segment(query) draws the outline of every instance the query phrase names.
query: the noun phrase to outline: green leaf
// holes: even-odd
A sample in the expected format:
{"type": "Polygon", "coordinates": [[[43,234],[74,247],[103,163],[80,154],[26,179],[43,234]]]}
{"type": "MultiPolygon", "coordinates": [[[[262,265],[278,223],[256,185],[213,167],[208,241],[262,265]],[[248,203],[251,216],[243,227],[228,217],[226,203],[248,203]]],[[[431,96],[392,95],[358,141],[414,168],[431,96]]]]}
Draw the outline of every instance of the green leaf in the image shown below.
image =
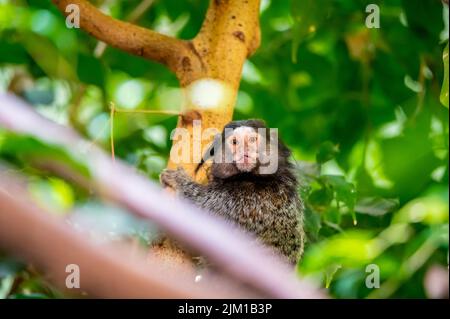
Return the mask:
{"type": "Polygon", "coordinates": [[[376,197],[367,197],[361,199],[357,202],[355,207],[355,211],[362,214],[366,214],[374,216],[381,216],[394,211],[398,208],[399,204],[399,199],[388,199],[376,197]]]}
{"type": "Polygon", "coordinates": [[[28,58],[26,50],[24,50],[23,46],[17,43],[6,41],[3,38],[0,42],[0,63],[6,63],[25,64],[28,62],[29,58],[28,58]]]}
{"type": "Polygon", "coordinates": [[[339,153],[339,149],[338,145],[334,145],[332,142],[328,141],[321,144],[317,153],[316,158],[317,162],[322,164],[334,158],[339,153]]]}
{"type": "Polygon", "coordinates": [[[39,66],[48,76],[72,81],[77,81],[77,76],[73,64],[68,61],[58,50],[52,42],[48,38],[29,32],[30,33],[25,33],[20,37],[25,48],[39,66]]]}
{"type": "Polygon", "coordinates": [[[322,0],[320,3],[314,0],[301,0],[297,1],[292,1],[291,12],[294,22],[294,26],[292,29],[293,35],[291,55],[293,63],[297,63],[297,56],[298,48],[302,42],[309,36],[315,33],[317,29],[330,14],[325,10],[331,9],[330,0],[322,0]]]}
{"type": "MultiPolygon", "coordinates": [[[[384,175],[389,181],[394,181],[393,186],[390,192],[391,196],[399,197],[401,201],[413,198],[429,185],[432,172],[442,163],[436,156],[431,142],[429,136],[431,136],[429,119],[424,110],[421,116],[417,117],[414,126],[407,126],[403,129],[402,134],[393,138],[384,139],[380,141],[381,159],[379,166],[382,166],[384,175]]],[[[439,101],[437,105],[439,108],[439,101]]]]}
{"type": "Polygon", "coordinates": [[[3,299],[5,299],[9,294],[10,293],[13,286],[15,280],[15,276],[9,276],[2,278],[0,276],[0,300],[3,299]]]}
{"type": "Polygon", "coordinates": [[[330,207],[324,214],[323,216],[325,221],[335,225],[339,225],[341,221],[341,215],[340,211],[336,208],[334,207],[330,207]]]}
{"type": "Polygon", "coordinates": [[[338,270],[342,268],[342,265],[338,264],[333,264],[326,269],[325,276],[325,287],[328,289],[330,286],[331,282],[333,279],[338,270]]]}
{"type": "Polygon", "coordinates": [[[437,196],[430,195],[432,196],[417,198],[409,202],[401,208],[395,216],[393,220],[394,223],[422,223],[430,225],[443,224],[448,223],[449,217],[449,209],[448,202],[437,196]]]}
{"type": "Polygon", "coordinates": [[[0,278],[6,277],[8,276],[15,275],[21,271],[25,269],[25,265],[21,262],[14,259],[8,258],[0,258],[0,278]]]}
{"type": "Polygon", "coordinates": [[[13,287],[16,276],[25,269],[25,264],[15,259],[7,257],[0,257],[0,300],[7,298],[10,293],[13,287]]]}
{"type": "Polygon", "coordinates": [[[305,231],[309,240],[317,240],[318,234],[320,230],[321,226],[321,219],[319,213],[316,212],[311,209],[307,206],[304,213],[304,225],[305,231]]]}
{"type": "Polygon", "coordinates": [[[402,5],[408,24],[408,28],[421,35],[427,37],[420,42],[425,43],[438,43],[439,39],[439,34],[444,27],[444,23],[442,17],[442,6],[440,3],[436,3],[432,1],[414,0],[402,0],[402,5]]]}
{"type": "Polygon", "coordinates": [[[304,256],[299,266],[301,273],[305,274],[314,273],[323,273],[324,269],[336,264],[348,268],[362,267],[374,259],[380,253],[379,249],[375,246],[376,243],[372,240],[373,236],[370,232],[355,230],[337,234],[309,247],[304,256]]]}
{"type": "Polygon", "coordinates": [[[444,76],[443,83],[440,98],[441,103],[448,108],[449,106],[449,44],[448,41],[443,53],[444,72],[444,76]]]}
{"type": "Polygon", "coordinates": [[[330,204],[333,199],[333,192],[330,188],[324,187],[323,188],[313,191],[308,198],[308,202],[315,208],[319,210],[322,210],[326,208],[330,204]]]}
{"type": "Polygon", "coordinates": [[[63,180],[55,178],[49,178],[48,180],[44,180],[32,181],[29,186],[30,193],[32,194],[33,198],[37,200],[41,205],[48,208],[52,211],[60,213],[68,212],[72,208],[74,204],[74,192],[71,186],[63,180]]]}
{"type": "Polygon", "coordinates": [[[347,182],[343,176],[333,175],[324,175],[321,177],[321,181],[333,189],[335,193],[336,199],[337,200],[343,203],[351,210],[353,210],[355,205],[356,199],[356,190],[355,186],[351,183],[347,182]]]}
{"type": "Polygon", "coordinates": [[[100,60],[92,56],[83,54],[78,54],[77,74],[80,80],[81,81],[88,84],[92,84],[101,87],[103,87],[105,83],[105,69],[103,65],[100,60]]]}
{"type": "Polygon", "coordinates": [[[0,141],[0,155],[6,155],[19,158],[25,162],[42,161],[58,162],[59,163],[70,166],[74,171],[85,177],[89,177],[91,175],[88,167],[78,155],[60,146],[56,145],[47,144],[33,137],[24,135],[20,135],[9,132],[5,132],[0,141]]]}

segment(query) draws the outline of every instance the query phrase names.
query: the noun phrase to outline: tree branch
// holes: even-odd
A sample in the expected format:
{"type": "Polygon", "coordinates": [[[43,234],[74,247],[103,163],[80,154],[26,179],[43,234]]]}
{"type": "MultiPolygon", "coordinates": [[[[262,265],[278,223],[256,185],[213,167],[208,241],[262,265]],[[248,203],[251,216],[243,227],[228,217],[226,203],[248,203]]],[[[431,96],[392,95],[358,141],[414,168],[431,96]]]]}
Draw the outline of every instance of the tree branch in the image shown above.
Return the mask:
{"type": "Polygon", "coordinates": [[[136,25],[118,20],[104,14],[94,6],[85,0],[53,0],[53,2],[63,14],[68,15],[66,11],[67,6],[71,4],[77,5],[80,11],[80,27],[95,38],[121,50],[152,60],[162,63],[169,67],[173,72],[178,73],[183,69],[183,59],[189,58],[192,64],[198,62],[197,58],[190,48],[189,43],[185,41],[170,37],[136,25]]]}
{"type": "Polygon", "coordinates": [[[260,45],[259,8],[260,4],[260,0],[250,0],[246,1],[238,0],[211,0],[204,22],[200,31],[196,37],[192,41],[196,50],[208,68],[208,76],[213,78],[220,79],[232,85],[237,89],[241,76],[242,67],[247,57],[251,56],[260,45]]]}
{"type": "MultiPolygon", "coordinates": [[[[177,76],[185,89],[184,117],[180,118],[177,127],[185,129],[189,132],[190,136],[194,136],[192,120],[186,120],[186,118],[194,118],[189,114],[196,114],[195,119],[200,119],[203,131],[212,127],[220,131],[232,119],[234,107],[237,96],[243,66],[246,58],[253,54],[260,44],[259,12],[260,0],[210,0],[210,4],[200,31],[196,37],[191,41],[192,50],[195,52],[202,64],[202,69],[194,68],[189,72],[177,76]],[[215,105],[205,108],[200,105],[196,98],[192,99],[191,89],[200,79],[214,79],[222,91],[222,98],[215,105]],[[186,83],[192,87],[186,87],[186,83]]],[[[173,168],[180,165],[193,177],[198,181],[202,182],[206,180],[205,170],[201,170],[195,177],[196,163],[186,163],[176,164],[170,160],[167,168],[173,168]]],[[[201,149],[206,149],[211,141],[201,140],[201,149]]],[[[191,137],[189,149],[193,150],[193,139],[191,137]]],[[[204,96],[208,94],[208,89],[202,87],[204,96]]],[[[195,87],[192,91],[196,91],[195,87]]]]}

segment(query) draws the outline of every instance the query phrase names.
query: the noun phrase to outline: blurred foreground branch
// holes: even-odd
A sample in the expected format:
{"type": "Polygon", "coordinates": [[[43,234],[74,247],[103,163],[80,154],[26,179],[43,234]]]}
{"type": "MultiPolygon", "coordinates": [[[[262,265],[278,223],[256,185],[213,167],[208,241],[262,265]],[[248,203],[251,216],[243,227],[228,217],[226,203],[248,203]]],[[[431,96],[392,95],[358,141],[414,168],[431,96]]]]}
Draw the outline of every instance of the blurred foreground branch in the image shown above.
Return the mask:
{"type": "Polygon", "coordinates": [[[0,247],[36,265],[40,270],[45,272],[46,278],[63,291],[71,295],[98,297],[109,298],[235,298],[236,296],[247,297],[256,295],[236,286],[232,287],[222,281],[213,280],[213,285],[206,277],[204,282],[194,283],[191,276],[187,275],[181,267],[166,269],[158,258],[145,256],[132,251],[130,247],[107,245],[93,242],[87,239],[85,235],[76,231],[63,220],[37,206],[29,198],[24,183],[19,177],[0,171],[0,247]],[[68,275],[66,267],[73,264],[77,265],[80,269],[81,289],[67,289],[65,282],[68,275]]]}

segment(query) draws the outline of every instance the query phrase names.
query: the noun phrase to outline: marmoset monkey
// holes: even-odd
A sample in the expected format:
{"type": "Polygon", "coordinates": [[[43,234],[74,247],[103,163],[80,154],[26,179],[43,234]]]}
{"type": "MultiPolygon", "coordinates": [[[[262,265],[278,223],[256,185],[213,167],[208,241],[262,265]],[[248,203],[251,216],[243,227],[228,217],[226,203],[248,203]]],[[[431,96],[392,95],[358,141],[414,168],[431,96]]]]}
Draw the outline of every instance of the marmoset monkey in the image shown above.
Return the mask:
{"type": "Polygon", "coordinates": [[[304,236],[303,225],[303,204],[298,195],[298,182],[293,170],[293,166],[289,161],[290,151],[277,137],[273,137],[262,121],[258,120],[247,120],[243,121],[233,121],[226,125],[222,133],[216,136],[213,144],[206,153],[197,169],[208,159],[213,159],[209,174],[209,181],[205,186],[195,182],[187,175],[183,169],[171,170],[165,170],[161,175],[161,181],[164,186],[168,186],[174,189],[178,195],[186,198],[199,207],[218,215],[252,233],[264,244],[274,248],[276,252],[286,256],[289,261],[293,263],[297,262],[303,251],[304,236]]]}

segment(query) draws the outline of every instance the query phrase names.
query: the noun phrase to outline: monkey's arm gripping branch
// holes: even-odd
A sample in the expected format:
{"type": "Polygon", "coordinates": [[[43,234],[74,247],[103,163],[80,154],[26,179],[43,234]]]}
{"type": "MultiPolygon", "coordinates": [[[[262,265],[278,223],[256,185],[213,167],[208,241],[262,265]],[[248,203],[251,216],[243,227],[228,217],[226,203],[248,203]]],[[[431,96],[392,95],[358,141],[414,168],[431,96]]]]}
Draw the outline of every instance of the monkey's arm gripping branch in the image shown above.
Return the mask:
{"type": "Polygon", "coordinates": [[[203,193],[205,185],[199,184],[192,180],[182,168],[179,168],[174,170],[169,169],[165,169],[161,174],[160,178],[161,184],[165,187],[169,187],[175,191],[183,197],[191,200],[194,202],[201,197],[196,195],[203,193]]]}
{"type": "Polygon", "coordinates": [[[200,63],[195,55],[190,48],[189,42],[170,37],[148,29],[129,23],[118,20],[104,14],[94,6],[85,0],[52,0],[62,13],[66,15],[70,14],[70,9],[69,5],[74,5],[79,8],[80,20],[80,27],[88,33],[99,40],[124,51],[153,60],[166,65],[176,73],[180,73],[183,67],[183,62],[188,58],[191,63],[200,63]]]}

